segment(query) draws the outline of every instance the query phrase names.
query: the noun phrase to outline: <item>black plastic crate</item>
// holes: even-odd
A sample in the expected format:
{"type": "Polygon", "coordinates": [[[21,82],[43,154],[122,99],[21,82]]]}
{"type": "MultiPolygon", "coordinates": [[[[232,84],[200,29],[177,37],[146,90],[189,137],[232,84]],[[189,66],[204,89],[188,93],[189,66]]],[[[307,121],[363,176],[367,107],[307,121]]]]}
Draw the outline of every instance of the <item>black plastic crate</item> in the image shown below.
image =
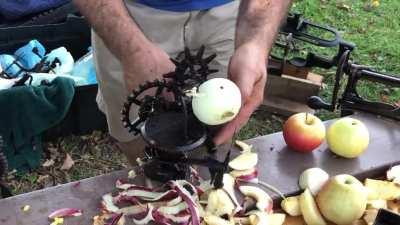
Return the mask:
{"type": "MultiPolygon", "coordinates": [[[[48,52],[53,49],[63,46],[72,54],[76,61],[81,57],[86,54],[91,43],[91,33],[90,28],[86,22],[82,17],[70,16],[65,22],[57,24],[9,27],[0,28],[0,54],[10,54],[20,47],[28,43],[31,39],[36,39],[44,45],[48,52]]],[[[66,116],[61,123],[50,129],[44,135],[45,140],[52,140],[56,138],[73,134],[76,135],[83,135],[91,133],[94,130],[106,130],[107,126],[106,119],[104,115],[98,108],[96,101],[97,85],[80,86],[75,88],[75,94],[70,108],[66,116]]]]}

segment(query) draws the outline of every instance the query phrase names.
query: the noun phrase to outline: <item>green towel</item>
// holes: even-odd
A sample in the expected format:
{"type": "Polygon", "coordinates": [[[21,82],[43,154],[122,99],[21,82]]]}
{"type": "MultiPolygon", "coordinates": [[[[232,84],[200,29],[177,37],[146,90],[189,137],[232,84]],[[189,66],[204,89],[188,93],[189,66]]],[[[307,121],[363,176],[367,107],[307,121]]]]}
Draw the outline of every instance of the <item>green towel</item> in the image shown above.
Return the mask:
{"type": "Polygon", "coordinates": [[[10,169],[16,169],[20,172],[39,167],[42,153],[42,148],[41,135],[43,132],[59,123],[65,116],[71,104],[74,94],[74,84],[73,80],[66,78],[56,78],[49,85],[33,86],[22,86],[0,91],[0,134],[3,138],[5,146],[4,151],[8,161],[10,169]]]}

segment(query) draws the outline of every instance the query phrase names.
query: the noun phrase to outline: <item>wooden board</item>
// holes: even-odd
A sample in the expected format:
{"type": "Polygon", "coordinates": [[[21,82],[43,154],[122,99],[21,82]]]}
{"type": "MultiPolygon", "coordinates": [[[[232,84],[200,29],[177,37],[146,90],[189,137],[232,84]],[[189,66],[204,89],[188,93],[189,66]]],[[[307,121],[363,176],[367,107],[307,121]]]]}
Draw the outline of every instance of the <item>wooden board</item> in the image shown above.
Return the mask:
{"type": "Polygon", "coordinates": [[[298,112],[307,112],[312,113],[315,111],[307,106],[307,101],[310,96],[317,95],[322,87],[322,83],[323,77],[319,75],[313,73],[309,73],[305,79],[287,75],[277,76],[270,75],[268,78],[264,95],[264,100],[261,107],[262,108],[272,113],[288,116],[298,112]]]}
{"type": "Polygon", "coordinates": [[[268,76],[268,78],[265,90],[265,97],[268,98],[268,96],[275,96],[299,102],[306,103],[308,97],[318,94],[322,86],[322,77],[318,75],[314,74],[310,76],[310,79],[303,79],[285,75],[279,76],[268,76]]]}
{"type": "MultiPolygon", "coordinates": [[[[287,148],[280,133],[260,137],[250,140],[259,154],[259,175],[260,179],[275,186],[288,195],[299,193],[297,183],[298,177],[303,170],[310,167],[321,167],[332,175],[343,173],[353,174],[361,179],[368,177],[376,177],[382,174],[388,167],[400,163],[400,124],[390,120],[383,120],[371,115],[361,114],[353,116],[364,122],[370,131],[370,144],[365,154],[356,159],[349,160],[337,157],[330,153],[325,144],[311,154],[303,154],[294,152],[287,148]]],[[[47,217],[53,210],[65,207],[76,207],[84,210],[84,216],[66,219],[64,225],[87,225],[92,224],[92,219],[99,211],[99,205],[102,195],[111,191],[117,178],[127,178],[127,171],[120,171],[83,180],[78,183],[70,183],[5,199],[0,200],[0,225],[44,225],[49,224],[47,217]],[[25,213],[20,209],[25,205],[31,205],[31,210],[25,213]]],[[[277,195],[270,193],[277,200],[277,195]]],[[[286,225],[298,225],[294,223],[286,225]]]]}
{"type": "Polygon", "coordinates": [[[288,117],[296,113],[303,112],[314,114],[315,110],[312,109],[307,106],[304,102],[300,102],[291,100],[285,98],[273,96],[266,96],[262,104],[259,108],[268,112],[279,115],[288,117]]]}

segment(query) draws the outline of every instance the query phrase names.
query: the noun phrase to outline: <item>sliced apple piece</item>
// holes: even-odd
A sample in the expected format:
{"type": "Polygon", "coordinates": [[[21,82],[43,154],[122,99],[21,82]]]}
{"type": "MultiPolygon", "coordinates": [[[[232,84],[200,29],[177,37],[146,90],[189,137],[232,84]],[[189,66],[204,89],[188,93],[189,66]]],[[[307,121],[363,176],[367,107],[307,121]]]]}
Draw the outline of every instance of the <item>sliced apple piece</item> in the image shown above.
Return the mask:
{"type": "Polygon", "coordinates": [[[372,179],[366,179],[365,182],[365,186],[368,188],[369,192],[370,190],[369,199],[374,198],[386,200],[392,200],[399,199],[400,197],[400,185],[397,184],[389,181],[376,180],[372,179]]]}
{"type": "Polygon", "coordinates": [[[250,145],[242,141],[238,140],[237,141],[236,139],[235,144],[240,147],[243,153],[246,152],[251,152],[252,148],[252,145],[250,145]]]}
{"type": "Polygon", "coordinates": [[[250,152],[246,152],[241,154],[229,162],[229,167],[230,167],[235,170],[246,170],[254,168],[257,164],[258,159],[258,155],[255,153],[250,152]]]}
{"type": "Polygon", "coordinates": [[[301,214],[300,206],[299,201],[299,196],[290,196],[292,197],[288,197],[281,201],[281,207],[285,212],[291,216],[300,216],[301,214]]]}
{"type": "Polygon", "coordinates": [[[260,188],[252,186],[240,186],[239,189],[242,194],[246,196],[254,198],[257,201],[256,206],[260,211],[266,212],[270,213],[273,207],[273,202],[270,196],[265,191],[260,188]]]}
{"type": "Polygon", "coordinates": [[[308,225],[327,225],[326,221],[324,219],[319,211],[314,198],[310,190],[306,189],[299,197],[300,209],[304,219],[307,224],[308,225]]]}
{"type": "Polygon", "coordinates": [[[283,225],[284,221],[285,223],[286,216],[285,214],[279,213],[272,213],[274,214],[269,214],[268,217],[268,224],[271,225],[283,225]]]}
{"type": "Polygon", "coordinates": [[[396,165],[398,166],[394,166],[390,168],[387,172],[387,178],[389,181],[393,181],[395,183],[400,184],[400,165],[396,165]]]}
{"type": "Polygon", "coordinates": [[[236,197],[234,188],[235,184],[235,179],[229,174],[224,174],[223,177],[223,188],[229,196],[235,205],[235,208],[234,213],[239,212],[242,208],[239,203],[236,197]]]}
{"type": "Polygon", "coordinates": [[[249,216],[250,224],[253,225],[269,225],[271,224],[269,220],[268,214],[265,212],[261,211],[257,211],[255,212],[249,216]]]}
{"type": "Polygon", "coordinates": [[[234,220],[226,220],[218,216],[213,215],[211,214],[207,214],[204,218],[205,223],[208,225],[234,225],[234,220]]]}
{"type": "Polygon", "coordinates": [[[378,212],[378,210],[376,209],[370,209],[366,210],[364,215],[363,220],[369,225],[373,225],[377,216],[378,212]]]}
{"type": "Polygon", "coordinates": [[[382,208],[386,209],[387,207],[387,201],[382,199],[378,199],[376,200],[368,200],[367,203],[367,208],[370,209],[378,209],[382,208]]]}
{"type": "Polygon", "coordinates": [[[322,187],[329,179],[329,174],[323,170],[315,167],[316,168],[310,168],[305,170],[300,176],[299,181],[299,185],[303,190],[307,188],[309,189],[314,196],[316,196],[316,195],[322,187]]]}
{"type": "Polygon", "coordinates": [[[222,189],[218,189],[210,192],[209,195],[208,199],[208,203],[206,207],[206,212],[217,216],[228,215],[232,215],[233,211],[234,212],[235,208],[234,204],[231,199],[226,192],[222,189]]]}

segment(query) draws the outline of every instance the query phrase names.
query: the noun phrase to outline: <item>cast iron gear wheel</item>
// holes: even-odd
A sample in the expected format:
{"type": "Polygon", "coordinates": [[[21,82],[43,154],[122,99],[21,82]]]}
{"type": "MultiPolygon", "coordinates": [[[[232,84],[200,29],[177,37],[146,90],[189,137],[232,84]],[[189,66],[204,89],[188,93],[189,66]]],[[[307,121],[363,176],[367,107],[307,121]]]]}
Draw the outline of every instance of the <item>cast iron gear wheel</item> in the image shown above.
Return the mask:
{"type": "Polygon", "coordinates": [[[201,46],[196,55],[191,55],[190,50],[185,47],[185,51],[178,55],[177,59],[170,59],[176,66],[175,71],[164,75],[162,80],[147,81],[136,89],[132,90],[131,94],[128,96],[121,112],[122,116],[121,120],[124,127],[128,129],[128,131],[136,135],[140,133],[139,125],[147,120],[148,117],[155,111],[162,109],[166,110],[174,108],[174,109],[185,108],[186,106],[184,99],[185,94],[184,91],[191,88],[199,85],[207,80],[207,76],[218,71],[209,68],[208,64],[216,57],[215,53],[203,59],[205,47],[201,46]],[[130,121],[130,112],[133,104],[139,106],[138,118],[134,121],[130,121]],[[169,92],[173,94],[173,101],[165,99],[162,95],[165,91],[169,92]],[[148,94],[151,89],[155,89],[155,94],[154,96],[148,94]],[[183,57],[183,59],[178,59],[183,57]]]}
{"type": "Polygon", "coordinates": [[[156,80],[151,82],[147,82],[144,84],[139,86],[138,90],[133,90],[131,94],[128,96],[127,100],[124,104],[122,111],[121,110],[123,126],[128,129],[129,132],[132,132],[136,135],[141,132],[138,126],[147,119],[149,115],[153,113],[156,107],[167,107],[167,102],[164,97],[161,96],[164,91],[171,92],[171,88],[165,80],[156,80]],[[138,112],[139,116],[137,120],[133,121],[130,120],[130,108],[134,104],[140,107],[138,112]],[[143,93],[152,89],[156,89],[155,96],[151,96],[143,93]]]}

